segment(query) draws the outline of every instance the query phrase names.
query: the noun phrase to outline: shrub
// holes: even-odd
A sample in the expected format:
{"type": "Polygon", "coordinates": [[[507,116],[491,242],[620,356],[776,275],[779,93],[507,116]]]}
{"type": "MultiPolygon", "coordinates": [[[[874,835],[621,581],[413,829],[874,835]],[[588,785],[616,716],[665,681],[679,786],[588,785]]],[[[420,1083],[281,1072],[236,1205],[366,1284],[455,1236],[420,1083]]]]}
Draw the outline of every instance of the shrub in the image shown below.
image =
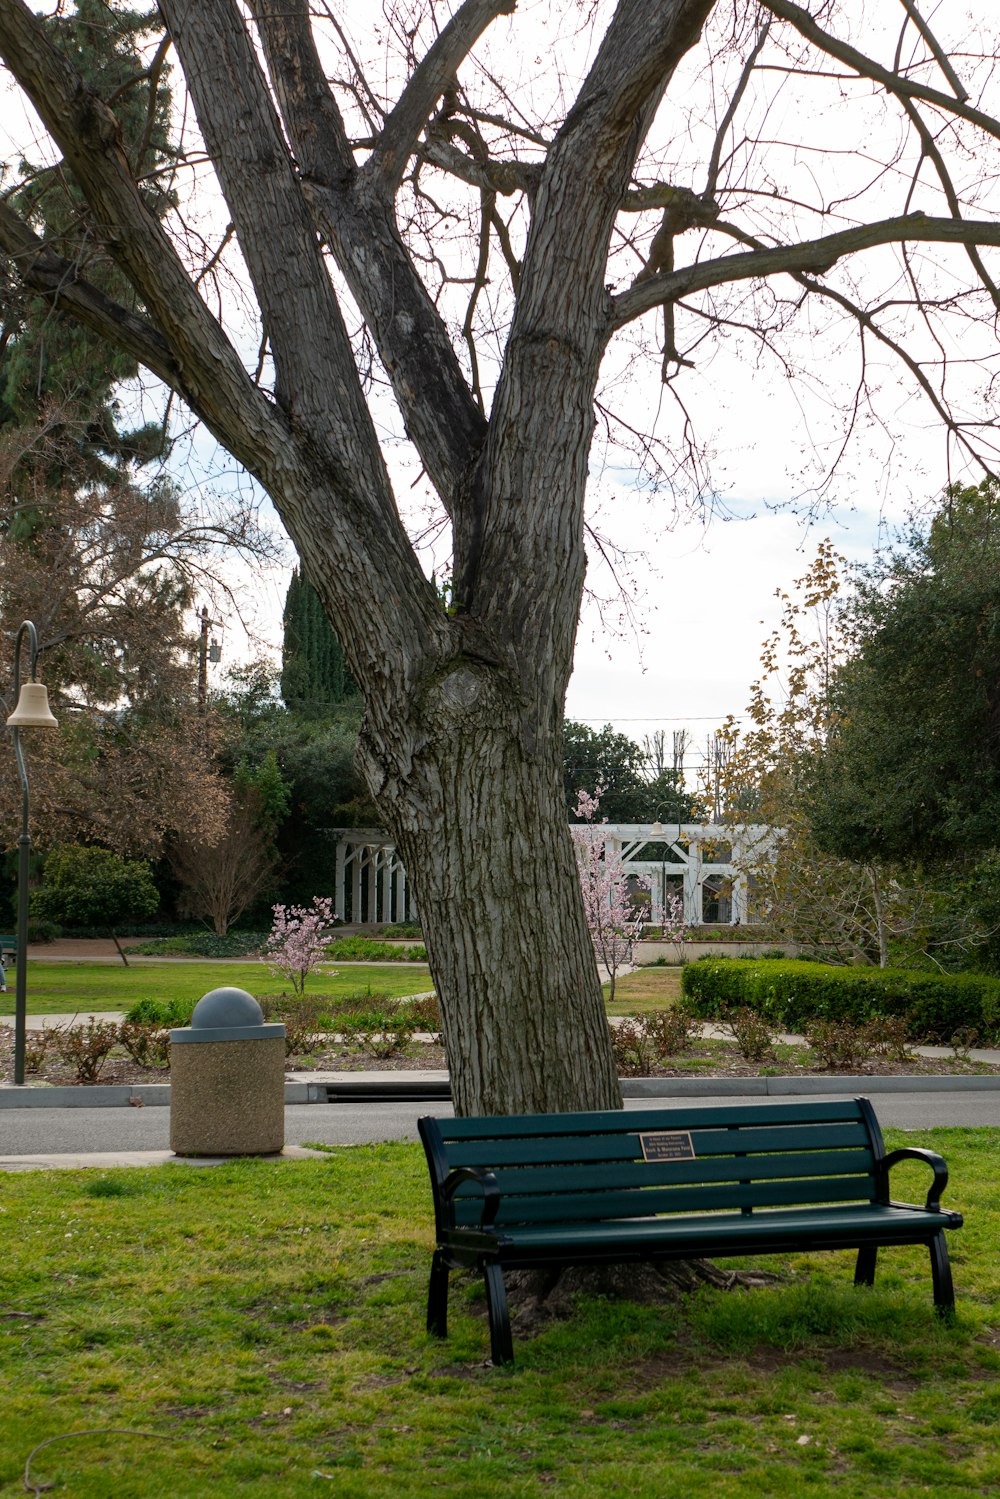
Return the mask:
{"type": "Polygon", "coordinates": [[[119,1026],[116,1022],[98,1021],[91,1015],[87,1024],[58,1028],[54,1045],[60,1059],[74,1069],[77,1082],[87,1084],[96,1082],[107,1059],[119,1040],[119,1026]]]}
{"type": "Polygon", "coordinates": [[[411,1041],[417,1026],[412,1016],[399,1008],[362,1015],[345,1015],[340,1018],[339,1031],[345,1044],[381,1060],[387,1059],[404,1051],[411,1041]]]}
{"type": "Polygon", "coordinates": [[[57,922],[43,919],[36,919],[28,922],[26,929],[26,937],[28,942],[32,944],[48,944],[59,938],[62,934],[62,928],[57,922]]]}
{"type": "Polygon", "coordinates": [[[437,993],[410,998],[406,1002],[408,1012],[414,1020],[417,1030],[429,1032],[440,1041],[441,1021],[440,1005],[437,993]]]}
{"type": "Polygon", "coordinates": [[[689,1046],[693,1021],[689,1012],[684,1007],[676,1007],[624,1020],[610,1028],[612,1051],[619,1076],[647,1076],[656,1065],[663,1065],[689,1046]]]}
{"type": "Polygon", "coordinates": [[[125,1019],[119,1027],[118,1040],[131,1059],[142,1068],[164,1068],[170,1065],[170,1028],[154,1026],[125,1019]]]}
{"type": "Polygon", "coordinates": [[[971,1051],[980,1044],[980,1037],[978,1031],[973,1028],[962,1027],[950,1038],[948,1043],[956,1060],[967,1062],[971,1061],[971,1051]]]}
{"type": "Polygon", "coordinates": [[[771,1055],[774,1038],[771,1026],[763,1015],[747,1006],[739,1006],[724,1013],[723,1024],[732,1036],[742,1057],[749,1063],[761,1062],[771,1055]]]}
{"type": "Polygon", "coordinates": [[[25,1069],[27,1073],[37,1073],[42,1069],[49,1055],[55,1048],[57,1031],[43,1026],[41,1029],[27,1029],[25,1037],[25,1069]]]}
{"type": "Polygon", "coordinates": [[[377,962],[412,961],[425,962],[427,957],[425,946],[417,945],[401,948],[388,942],[357,936],[339,937],[326,946],[326,956],[332,960],[377,962]]]}
{"type": "Polygon", "coordinates": [[[145,997],[135,1002],[125,1013],[124,1018],[125,1022],[153,1028],[184,1028],[190,1023],[195,1001],[177,999],[168,1001],[145,997]]]}
{"type": "Polygon", "coordinates": [[[265,1020],[283,1023],[285,1027],[285,1056],[299,1055],[303,1056],[312,1055],[323,1049],[324,1039],[322,1032],[324,1028],[322,1012],[328,1007],[328,1002],[318,995],[305,998],[301,996],[291,997],[283,995],[277,998],[268,995],[260,1001],[265,1020]]]}
{"type": "Polygon", "coordinates": [[[676,1006],[665,1010],[649,1012],[641,1017],[641,1025],[652,1046],[658,1061],[663,1061],[684,1051],[690,1046],[694,1019],[686,1006],[676,1006]]]}
{"type": "Polygon", "coordinates": [[[225,936],[219,936],[207,930],[195,933],[178,934],[149,941],[132,947],[131,951],[136,954],[154,956],[195,956],[207,958],[257,957],[267,940],[267,933],[246,931],[242,932],[230,932],[225,936]]]}
{"type": "Polygon", "coordinates": [[[639,1020],[627,1019],[615,1026],[610,1027],[611,1047],[618,1076],[648,1076],[654,1062],[654,1052],[649,1038],[639,1020]]]}
{"type": "Polygon", "coordinates": [[[777,1028],[801,1033],[815,1021],[849,1021],[858,1025],[874,1019],[900,1019],[905,1025],[909,1039],[946,1042],[959,1028],[974,1028],[990,1040],[1000,1035],[1000,980],[972,974],[947,975],[906,970],[837,967],[799,960],[767,961],[710,957],[686,966],[682,973],[682,993],[701,1018],[720,1018],[727,1007],[748,1006],[766,1017],[777,1028]]]}
{"type": "Polygon", "coordinates": [[[861,1066],[874,1059],[907,1061],[911,1054],[906,1043],[906,1023],[897,1018],[874,1020],[858,1024],[847,1022],[817,1021],[805,1030],[805,1038],[809,1046],[816,1051],[823,1066],[833,1069],[861,1066]]]}

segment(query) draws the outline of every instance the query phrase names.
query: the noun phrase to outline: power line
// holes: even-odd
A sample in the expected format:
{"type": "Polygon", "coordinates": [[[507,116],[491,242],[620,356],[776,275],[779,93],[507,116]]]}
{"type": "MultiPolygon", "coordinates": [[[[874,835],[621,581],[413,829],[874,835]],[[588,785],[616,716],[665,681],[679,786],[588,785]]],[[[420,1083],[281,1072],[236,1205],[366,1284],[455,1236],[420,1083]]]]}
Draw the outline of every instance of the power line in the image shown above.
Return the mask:
{"type": "Polygon", "coordinates": [[[746,721],[751,715],[732,715],[728,714],[712,715],[678,715],[666,717],[620,717],[616,715],[584,716],[572,714],[569,721],[587,723],[591,722],[638,723],[696,722],[703,721],[718,723],[731,717],[735,721],[746,721]]]}

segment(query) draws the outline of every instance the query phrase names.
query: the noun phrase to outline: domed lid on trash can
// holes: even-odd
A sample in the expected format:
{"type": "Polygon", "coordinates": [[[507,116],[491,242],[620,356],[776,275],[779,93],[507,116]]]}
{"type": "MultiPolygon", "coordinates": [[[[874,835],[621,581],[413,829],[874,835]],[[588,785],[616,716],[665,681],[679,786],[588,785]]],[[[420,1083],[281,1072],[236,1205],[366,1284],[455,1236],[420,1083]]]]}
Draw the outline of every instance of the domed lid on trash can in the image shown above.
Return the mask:
{"type": "Polygon", "coordinates": [[[195,1006],[189,1027],[171,1030],[170,1039],[173,1044],[220,1041],[265,1039],[285,1036],[285,1026],[280,1023],[265,1023],[262,1010],[255,998],[245,990],[233,987],[220,987],[205,994],[195,1006]]]}

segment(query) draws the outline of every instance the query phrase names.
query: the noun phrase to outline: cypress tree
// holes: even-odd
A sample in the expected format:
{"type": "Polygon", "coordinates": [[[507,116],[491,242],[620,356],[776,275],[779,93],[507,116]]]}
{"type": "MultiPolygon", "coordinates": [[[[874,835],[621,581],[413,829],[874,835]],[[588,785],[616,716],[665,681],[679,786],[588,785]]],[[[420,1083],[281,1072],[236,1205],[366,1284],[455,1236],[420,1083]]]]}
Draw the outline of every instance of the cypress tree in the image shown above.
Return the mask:
{"type": "Polygon", "coordinates": [[[289,584],[283,614],[283,636],[281,686],[282,697],[288,709],[307,716],[323,716],[329,709],[357,697],[357,689],[350,675],[341,645],[327,619],[317,593],[299,569],[295,568],[289,584]]]}

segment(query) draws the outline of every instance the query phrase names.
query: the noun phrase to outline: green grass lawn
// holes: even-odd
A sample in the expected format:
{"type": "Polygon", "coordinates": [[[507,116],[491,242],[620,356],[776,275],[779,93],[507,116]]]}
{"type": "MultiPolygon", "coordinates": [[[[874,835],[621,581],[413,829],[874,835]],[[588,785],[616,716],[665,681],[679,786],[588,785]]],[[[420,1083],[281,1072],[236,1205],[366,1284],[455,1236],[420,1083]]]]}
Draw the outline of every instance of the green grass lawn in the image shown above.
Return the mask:
{"type": "MultiPolygon", "coordinates": [[[[608,1013],[614,1015],[634,1015],[667,1008],[679,1001],[681,996],[680,978],[682,970],[678,967],[663,967],[648,966],[637,968],[627,974],[617,977],[614,1001],[608,1005],[608,1013]]],[[[610,985],[604,984],[604,994],[607,1001],[610,985]]]]}
{"type": "MultiPolygon", "coordinates": [[[[123,1010],[142,997],[196,999],[209,990],[221,986],[241,987],[255,995],[280,993],[287,986],[260,962],[133,964],[127,968],[120,963],[50,963],[32,959],[27,970],[28,1011],[33,1015],[69,1012],[94,1013],[123,1010]]],[[[343,997],[370,989],[399,997],[432,989],[429,969],[421,965],[353,965],[309,975],[306,992],[343,997]]],[[[13,971],[8,973],[8,992],[0,996],[0,1015],[14,1014],[13,971]]]]}
{"type": "MultiPolygon", "coordinates": [[[[532,1340],[516,1337],[514,1372],[487,1367],[488,1334],[480,1290],[455,1279],[449,1341],[437,1342],[422,1331],[432,1228],[427,1172],[417,1146],[340,1148],[319,1161],[8,1175],[0,1178],[0,1386],[4,1391],[0,1496],[22,1494],[25,1463],[32,1451],[30,1482],[77,1499],[269,1499],[330,1494],[342,1499],[541,1499],[673,1499],[808,1495],[820,1499],[893,1499],[924,1492],[951,1499],[997,1491],[1000,1479],[1000,1130],[948,1130],[904,1137],[942,1150],[953,1174],[945,1202],[966,1212],[967,1226],[951,1236],[958,1301],[954,1326],[934,1317],[926,1252],[886,1251],[875,1291],[853,1291],[851,1254],[763,1260],[782,1282],[751,1292],[701,1294],[660,1310],[594,1300],[532,1340]]],[[[925,1176],[908,1164],[895,1190],[922,1198],[925,1176]]]]}

